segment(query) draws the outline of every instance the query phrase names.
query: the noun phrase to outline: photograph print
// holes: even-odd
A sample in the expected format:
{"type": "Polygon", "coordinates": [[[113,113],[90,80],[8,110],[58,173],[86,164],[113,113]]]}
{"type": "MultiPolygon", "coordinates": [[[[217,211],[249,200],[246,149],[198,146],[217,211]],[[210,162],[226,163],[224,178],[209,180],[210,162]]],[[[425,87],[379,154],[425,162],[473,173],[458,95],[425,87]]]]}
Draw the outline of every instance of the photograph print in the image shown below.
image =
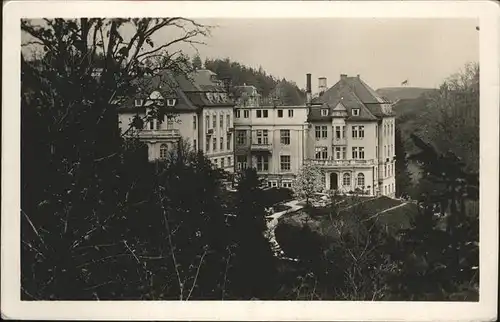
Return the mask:
{"type": "Polygon", "coordinates": [[[198,18],[190,16],[99,18],[89,16],[76,18],[24,18],[20,20],[20,301],[344,301],[479,302],[480,150],[480,21],[473,18],[198,18]]]}

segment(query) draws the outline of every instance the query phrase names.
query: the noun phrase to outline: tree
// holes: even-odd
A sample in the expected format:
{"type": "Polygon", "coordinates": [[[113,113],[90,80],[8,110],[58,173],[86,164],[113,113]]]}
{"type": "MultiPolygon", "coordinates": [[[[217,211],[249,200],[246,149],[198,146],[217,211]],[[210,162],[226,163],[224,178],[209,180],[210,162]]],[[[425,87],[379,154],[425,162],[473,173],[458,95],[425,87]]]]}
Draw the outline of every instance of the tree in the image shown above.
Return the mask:
{"type": "Polygon", "coordinates": [[[466,171],[464,163],[450,151],[444,154],[437,152],[433,146],[425,142],[414,134],[412,138],[421,151],[410,157],[421,163],[425,174],[425,178],[433,184],[433,190],[429,190],[423,197],[420,204],[420,213],[415,219],[412,227],[401,234],[399,249],[412,251],[397,252],[392,256],[398,267],[399,273],[392,284],[392,291],[399,299],[436,300],[447,300],[459,298],[477,298],[478,290],[479,242],[479,214],[476,209],[472,211],[467,209],[467,203],[477,203],[479,186],[478,174],[466,171]]]}
{"type": "Polygon", "coordinates": [[[316,193],[321,192],[324,188],[322,181],[323,172],[320,168],[314,165],[307,163],[305,163],[301,168],[294,181],[292,187],[292,188],[297,198],[306,198],[306,203],[308,206],[310,200],[316,193]]]}
{"type": "Polygon", "coordinates": [[[412,185],[411,180],[410,174],[408,168],[408,164],[405,147],[401,135],[401,131],[397,123],[396,125],[395,134],[395,144],[396,166],[395,172],[396,180],[396,196],[408,195],[410,193],[411,185],[412,185]]]}
{"type": "Polygon", "coordinates": [[[23,299],[135,299],[158,298],[189,298],[190,291],[197,287],[162,289],[174,271],[168,246],[165,241],[169,235],[164,224],[164,210],[161,201],[168,197],[158,193],[164,189],[159,183],[155,165],[147,162],[146,146],[133,139],[124,139],[118,129],[117,118],[117,107],[140,87],[137,81],[145,74],[152,75],[165,68],[180,72],[186,70],[186,58],[179,52],[171,50],[172,46],[183,42],[193,44],[200,43],[199,37],[208,35],[209,28],[189,19],[179,17],[159,19],[66,19],[22,20],[21,25],[22,32],[27,35],[21,59],[21,123],[21,203],[22,223],[21,282],[23,299]],[[150,38],[162,28],[177,28],[185,33],[156,46],[150,38]],[[29,53],[36,48],[43,51],[36,61],[29,53]],[[134,31],[128,39],[122,32],[124,25],[134,31]],[[146,66],[146,59],[155,59],[152,65],[146,66]]]}
{"type": "Polygon", "coordinates": [[[235,212],[236,217],[232,223],[231,227],[234,238],[234,246],[231,251],[232,255],[231,265],[228,275],[230,277],[231,291],[239,298],[249,299],[253,298],[266,299],[272,298],[276,289],[276,274],[274,262],[274,257],[269,240],[265,236],[267,229],[265,217],[266,213],[265,208],[262,202],[263,192],[259,187],[260,183],[255,169],[249,168],[242,173],[241,179],[239,182],[236,200],[237,200],[235,212]]]}
{"type": "Polygon", "coordinates": [[[199,55],[200,54],[196,54],[193,58],[192,61],[192,65],[195,70],[201,69],[203,68],[203,64],[199,55]]]}

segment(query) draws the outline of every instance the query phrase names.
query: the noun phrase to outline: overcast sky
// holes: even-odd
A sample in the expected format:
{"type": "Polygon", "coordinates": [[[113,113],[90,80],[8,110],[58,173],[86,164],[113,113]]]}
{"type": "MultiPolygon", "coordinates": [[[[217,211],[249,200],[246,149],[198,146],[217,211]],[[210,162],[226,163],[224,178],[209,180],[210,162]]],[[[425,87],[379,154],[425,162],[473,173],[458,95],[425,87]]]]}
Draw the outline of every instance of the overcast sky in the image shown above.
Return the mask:
{"type": "MultiPolygon", "coordinates": [[[[227,58],[255,68],[261,66],[271,75],[296,82],[299,87],[305,88],[306,73],[312,73],[313,91],[317,88],[317,77],[326,77],[328,86],[334,85],[342,73],[353,76],[358,74],[373,88],[400,86],[404,80],[408,80],[409,86],[424,87],[438,87],[446,78],[460,70],[467,62],[479,62],[479,33],[476,29],[477,23],[475,19],[394,19],[342,18],[278,19],[239,19],[194,19],[199,23],[214,26],[211,37],[204,39],[207,44],[197,46],[203,61],[207,58],[227,58]]],[[[181,30],[174,27],[159,30],[152,38],[157,46],[166,43],[180,35],[181,30]]],[[[187,44],[178,48],[193,56],[196,50],[187,44]]],[[[123,30],[126,39],[129,33],[131,30],[123,30]]]]}
{"type": "MultiPolygon", "coordinates": [[[[244,64],[255,67],[261,66],[268,72],[273,75],[295,81],[300,87],[305,87],[305,73],[311,73],[313,80],[313,91],[317,86],[317,78],[323,76],[328,78],[328,87],[337,82],[341,73],[352,75],[360,74],[363,79],[374,88],[400,86],[401,82],[408,79],[410,86],[429,87],[437,87],[445,78],[461,69],[466,62],[479,61],[479,33],[476,29],[477,20],[455,19],[345,19],[334,18],[330,19],[196,19],[197,22],[219,26],[213,30],[211,38],[206,39],[207,45],[198,47],[202,59],[209,57],[229,58],[244,64]]],[[[157,40],[169,37],[164,30],[156,36],[157,40]]],[[[194,54],[194,49],[186,47],[187,53],[194,54]]]]}

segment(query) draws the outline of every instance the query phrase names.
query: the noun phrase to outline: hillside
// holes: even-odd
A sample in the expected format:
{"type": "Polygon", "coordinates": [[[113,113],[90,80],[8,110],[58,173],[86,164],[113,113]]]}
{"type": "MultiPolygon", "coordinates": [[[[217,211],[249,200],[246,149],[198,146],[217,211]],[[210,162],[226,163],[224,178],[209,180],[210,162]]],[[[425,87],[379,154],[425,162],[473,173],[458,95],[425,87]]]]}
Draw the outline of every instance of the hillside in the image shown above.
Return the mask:
{"type": "Polygon", "coordinates": [[[436,89],[429,88],[411,87],[387,87],[381,88],[376,90],[376,92],[392,101],[395,101],[405,99],[416,99],[424,94],[426,94],[435,91],[436,89]]]}
{"type": "Polygon", "coordinates": [[[271,97],[277,97],[285,105],[297,105],[304,104],[305,100],[305,92],[300,89],[295,83],[284,79],[280,79],[272,75],[267,74],[267,72],[261,68],[257,69],[246,66],[237,62],[232,61],[227,58],[225,59],[205,59],[204,68],[214,71],[220,78],[230,78],[232,86],[251,85],[255,86],[264,99],[271,97]]]}

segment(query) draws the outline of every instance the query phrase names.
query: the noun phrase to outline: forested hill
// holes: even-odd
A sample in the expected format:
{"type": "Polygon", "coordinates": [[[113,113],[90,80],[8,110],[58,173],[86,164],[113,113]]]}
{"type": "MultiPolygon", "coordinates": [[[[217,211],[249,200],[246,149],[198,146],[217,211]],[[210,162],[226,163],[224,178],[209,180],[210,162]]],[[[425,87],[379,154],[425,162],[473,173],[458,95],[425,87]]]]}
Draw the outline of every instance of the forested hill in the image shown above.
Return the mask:
{"type": "Polygon", "coordinates": [[[232,86],[247,85],[254,85],[263,98],[267,98],[277,96],[284,105],[297,105],[304,104],[305,100],[305,91],[301,90],[295,83],[284,79],[279,79],[266,73],[261,66],[258,70],[227,59],[206,59],[203,67],[214,72],[221,78],[225,78],[230,77],[232,86]]]}

